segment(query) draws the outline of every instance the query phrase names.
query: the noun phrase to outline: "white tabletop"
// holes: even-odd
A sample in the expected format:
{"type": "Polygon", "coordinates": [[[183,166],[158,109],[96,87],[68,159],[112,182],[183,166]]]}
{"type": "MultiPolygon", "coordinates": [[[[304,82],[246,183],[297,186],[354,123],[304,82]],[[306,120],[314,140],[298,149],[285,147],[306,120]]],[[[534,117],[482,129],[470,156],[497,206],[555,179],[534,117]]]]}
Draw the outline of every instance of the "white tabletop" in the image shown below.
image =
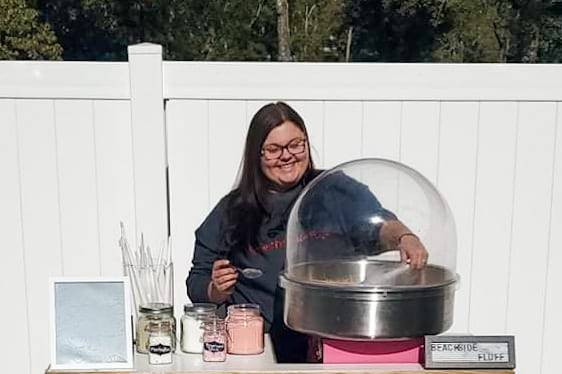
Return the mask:
{"type": "Polygon", "coordinates": [[[259,355],[227,355],[226,361],[217,363],[209,362],[203,362],[201,354],[191,354],[179,352],[174,355],[174,362],[170,365],[148,365],[148,356],[137,354],[135,358],[135,371],[141,373],[210,373],[217,372],[238,373],[242,372],[246,373],[257,372],[262,373],[267,372],[272,373],[281,372],[285,373],[292,372],[296,372],[300,373],[307,372],[387,372],[422,371],[423,369],[419,364],[393,364],[383,365],[355,364],[351,365],[321,364],[277,364],[269,337],[266,335],[264,352],[259,355]]]}
{"type": "Polygon", "coordinates": [[[47,370],[46,374],[99,374],[103,373],[124,374],[150,374],[154,373],[167,374],[208,374],[229,373],[234,374],[251,373],[283,374],[281,373],[304,374],[334,373],[371,374],[381,373],[388,374],[416,374],[420,372],[427,374],[514,374],[513,370],[509,369],[491,370],[424,370],[420,364],[280,364],[276,362],[269,336],[266,335],[265,344],[265,351],[259,355],[227,355],[226,361],[218,363],[204,362],[201,354],[189,354],[179,351],[174,356],[172,365],[148,365],[148,355],[135,354],[135,365],[133,370],[47,370]]]}

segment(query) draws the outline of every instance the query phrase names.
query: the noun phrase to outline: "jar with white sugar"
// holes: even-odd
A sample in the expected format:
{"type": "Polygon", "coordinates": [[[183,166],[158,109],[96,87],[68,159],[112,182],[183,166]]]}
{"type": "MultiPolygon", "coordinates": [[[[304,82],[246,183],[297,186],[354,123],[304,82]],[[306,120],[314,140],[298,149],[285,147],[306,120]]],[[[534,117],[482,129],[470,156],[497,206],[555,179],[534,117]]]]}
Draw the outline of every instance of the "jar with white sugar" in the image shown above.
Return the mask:
{"type": "Polygon", "coordinates": [[[164,325],[168,326],[171,338],[171,344],[172,352],[175,352],[176,346],[176,321],[173,315],[173,307],[171,304],[161,303],[149,303],[140,305],[139,310],[139,315],[137,323],[136,342],[137,352],[140,353],[147,354],[149,346],[149,335],[150,331],[161,329],[163,324],[164,325]]]}
{"type": "Polygon", "coordinates": [[[157,324],[153,323],[148,326],[148,360],[150,365],[172,364],[173,358],[173,343],[175,340],[170,319],[157,324]]]}
{"type": "Polygon", "coordinates": [[[203,353],[203,335],[204,331],[202,323],[216,317],[216,305],[209,303],[195,303],[193,304],[186,304],[184,307],[184,313],[181,319],[181,351],[188,353],[203,353]]]}

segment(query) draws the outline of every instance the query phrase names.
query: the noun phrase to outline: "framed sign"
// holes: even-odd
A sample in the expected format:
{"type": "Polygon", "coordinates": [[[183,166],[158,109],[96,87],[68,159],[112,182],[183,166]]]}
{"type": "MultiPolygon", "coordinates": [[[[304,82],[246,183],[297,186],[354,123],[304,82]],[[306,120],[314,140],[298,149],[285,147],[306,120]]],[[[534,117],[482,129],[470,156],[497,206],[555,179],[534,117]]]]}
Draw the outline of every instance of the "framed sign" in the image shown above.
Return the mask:
{"type": "Polygon", "coordinates": [[[50,327],[51,349],[51,369],[133,369],[133,343],[132,338],[129,282],[127,277],[105,277],[101,278],[50,278],[50,327]]]}
{"type": "Polygon", "coordinates": [[[503,368],[510,369],[515,368],[515,357],[514,336],[472,336],[438,335],[438,336],[425,336],[425,368],[432,369],[486,369],[503,368]]]}

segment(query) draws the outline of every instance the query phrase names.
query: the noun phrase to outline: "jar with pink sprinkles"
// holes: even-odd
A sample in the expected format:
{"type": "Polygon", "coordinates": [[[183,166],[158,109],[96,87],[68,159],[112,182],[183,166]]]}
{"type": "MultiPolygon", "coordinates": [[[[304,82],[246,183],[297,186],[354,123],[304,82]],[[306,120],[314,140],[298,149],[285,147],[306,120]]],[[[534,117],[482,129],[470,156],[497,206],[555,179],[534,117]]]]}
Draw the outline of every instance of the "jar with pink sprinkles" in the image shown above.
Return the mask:
{"type": "Polygon", "coordinates": [[[225,321],[218,318],[211,318],[203,323],[203,361],[208,362],[221,362],[226,360],[227,347],[226,328],[225,321]]]}
{"type": "Polygon", "coordinates": [[[228,354],[249,355],[261,354],[264,350],[264,323],[263,318],[260,314],[260,309],[258,304],[236,304],[228,306],[227,324],[228,350],[228,354]]]}

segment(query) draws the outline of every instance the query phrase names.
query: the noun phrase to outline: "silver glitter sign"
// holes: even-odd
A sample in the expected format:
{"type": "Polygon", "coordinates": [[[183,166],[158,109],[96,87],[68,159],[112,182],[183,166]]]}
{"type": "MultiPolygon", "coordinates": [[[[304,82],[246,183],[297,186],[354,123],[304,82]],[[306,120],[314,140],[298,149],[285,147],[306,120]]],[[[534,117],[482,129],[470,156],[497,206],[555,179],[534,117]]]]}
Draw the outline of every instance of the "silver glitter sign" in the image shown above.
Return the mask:
{"type": "Polygon", "coordinates": [[[130,302],[129,297],[130,293],[128,279],[123,277],[115,278],[63,278],[51,279],[51,313],[50,317],[51,325],[51,369],[121,369],[133,367],[131,322],[130,302]]]}

